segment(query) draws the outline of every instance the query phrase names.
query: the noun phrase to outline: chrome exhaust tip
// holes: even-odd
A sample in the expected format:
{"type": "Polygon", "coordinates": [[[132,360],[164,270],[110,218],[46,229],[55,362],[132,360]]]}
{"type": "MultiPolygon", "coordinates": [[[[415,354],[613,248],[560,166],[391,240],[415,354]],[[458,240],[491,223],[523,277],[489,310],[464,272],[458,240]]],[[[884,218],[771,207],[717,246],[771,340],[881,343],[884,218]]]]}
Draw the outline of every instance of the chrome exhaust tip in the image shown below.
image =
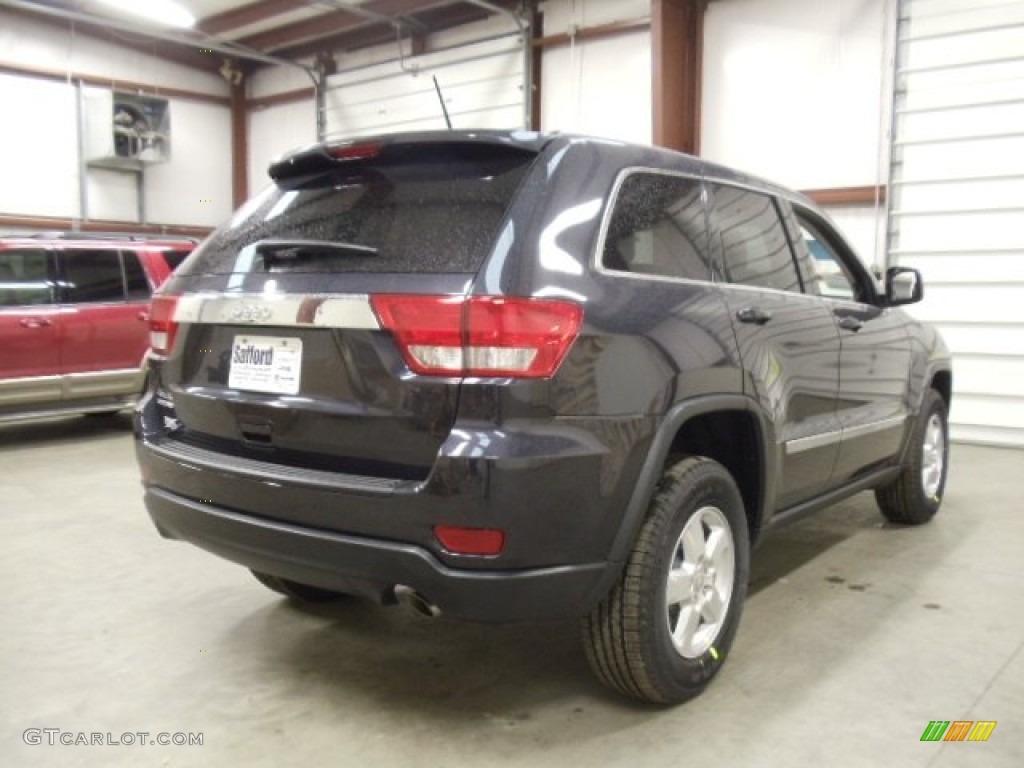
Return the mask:
{"type": "Polygon", "coordinates": [[[404,585],[396,585],[394,588],[394,596],[398,602],[419,614],[429,618],[435,618],[441,615],[441,609],[436,605],[431,602],[421,593],[411,587],[404,585]]]}

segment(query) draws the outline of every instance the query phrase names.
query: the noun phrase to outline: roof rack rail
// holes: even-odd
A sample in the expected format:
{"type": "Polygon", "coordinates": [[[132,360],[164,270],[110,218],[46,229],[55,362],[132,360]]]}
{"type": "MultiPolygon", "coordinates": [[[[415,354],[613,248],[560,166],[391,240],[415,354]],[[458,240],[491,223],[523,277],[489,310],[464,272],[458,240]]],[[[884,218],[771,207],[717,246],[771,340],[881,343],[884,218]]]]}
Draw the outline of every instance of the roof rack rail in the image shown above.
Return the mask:
{"type": "Polygon", "coordinates": [[[135,241],[157,240],[180,241],[190,242],[197,245],[199,238],[190,236],[154,232],[149,234],[116,232],[47,231],[27,236],[31,239],[62,240],[112,240],[135,241]]]}

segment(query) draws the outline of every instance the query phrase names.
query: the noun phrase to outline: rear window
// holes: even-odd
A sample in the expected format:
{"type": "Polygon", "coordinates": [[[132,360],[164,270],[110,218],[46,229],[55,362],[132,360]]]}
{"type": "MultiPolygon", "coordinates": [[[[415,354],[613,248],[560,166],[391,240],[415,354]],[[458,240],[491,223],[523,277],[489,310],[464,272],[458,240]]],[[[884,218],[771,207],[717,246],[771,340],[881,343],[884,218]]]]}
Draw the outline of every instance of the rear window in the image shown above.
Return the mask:
{"type": "Polygon", "coordinates": [[[302,164],[300,178],[283,178],[237,212],[231,222],[211,235],[177,274],[258,272],[469,273],[480,269],[518,187],[536,154],[519,149],[488,145],[409,145],[386,148],[372,160],[338,162],[324,156],[302,164]],[[347,248],[298,247],[285,259],[265,249],[266,243],[326,243],[347,248]]]}

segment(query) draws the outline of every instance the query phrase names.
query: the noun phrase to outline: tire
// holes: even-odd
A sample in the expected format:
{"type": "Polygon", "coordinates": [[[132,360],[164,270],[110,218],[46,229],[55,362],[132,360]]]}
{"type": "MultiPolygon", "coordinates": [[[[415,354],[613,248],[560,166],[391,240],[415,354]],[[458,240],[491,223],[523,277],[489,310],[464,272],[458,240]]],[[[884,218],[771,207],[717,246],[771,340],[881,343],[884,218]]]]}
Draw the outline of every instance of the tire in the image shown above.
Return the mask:
{"type": "Polygon", "coordinates": [[[910,439],[909,454],[899,477],[891,483],[875,490],[876,501],[886,519],[891,522],[906,525],[919,525],[929,522],[937,512],[942,502],[948,468],[948,423],[946,402],[936,390],[929,390],[923,401],[919,417],[916,421],[910,439]]]}
{"type": "Polygon", "coordinates": [[[330,602],[346,596],[345,594],[321,588],[292,581],[275,576],[255,571],[251,571],[254,577],[265,586],[273,591],[297,601],[309,603],[321,603],[330,602]]]}
{"type": "Polygon", "coordinates": [[[689,457],[671,466],[663,475],[619,582],[601,604],[581,622],[583,644],[590,665],[603,684],[627,696],[658,704],[677,704],[701,693],[721,667],[730,650],[740,620],[749,574],[749,533],[742,500],[734,480],[723,466],[707,458],[689,457]],[[716,611],[715,603],[725,608],[716,611]]]}

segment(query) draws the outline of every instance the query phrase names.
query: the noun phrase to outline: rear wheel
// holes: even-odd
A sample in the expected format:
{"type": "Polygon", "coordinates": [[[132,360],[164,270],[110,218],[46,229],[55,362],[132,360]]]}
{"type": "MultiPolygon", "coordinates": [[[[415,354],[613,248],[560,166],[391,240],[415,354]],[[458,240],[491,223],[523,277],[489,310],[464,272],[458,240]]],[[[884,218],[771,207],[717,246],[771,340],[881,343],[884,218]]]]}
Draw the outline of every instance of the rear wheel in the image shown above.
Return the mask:
{"type": "Polygon", "coordinates": [[[598,677],[611,688],[632,697],[663,704],[675,704],[699,694],[717,673],[730,649],[740,619],[749,573],[749,538],[742,500],[731,474],[718,463],[706,458],[687,458],[673,465],[664,475],[619,583],[591,615],[582,620],[582,637],[588,660],[598,677]]]}
{"type": "Polygon", "coordinates": [[[318,603],[329,602],[346,596],[345,594],[308,585],[255,571],[251,571],[255,578],[266,587],[278,593],[302,602],[318,603]]]}
{"type": "Polygon", "coordinates": [[[910,440],[909,455],[901,474],[895,481],[875,490],[876,500],[884,516],[891,522],[907,525],[918,525],[931,521],[942,502],[948,467],[948,424],[946,403],[936,390],[929,390],[922,404],[921,413],[914,426],[910,440]]]}

